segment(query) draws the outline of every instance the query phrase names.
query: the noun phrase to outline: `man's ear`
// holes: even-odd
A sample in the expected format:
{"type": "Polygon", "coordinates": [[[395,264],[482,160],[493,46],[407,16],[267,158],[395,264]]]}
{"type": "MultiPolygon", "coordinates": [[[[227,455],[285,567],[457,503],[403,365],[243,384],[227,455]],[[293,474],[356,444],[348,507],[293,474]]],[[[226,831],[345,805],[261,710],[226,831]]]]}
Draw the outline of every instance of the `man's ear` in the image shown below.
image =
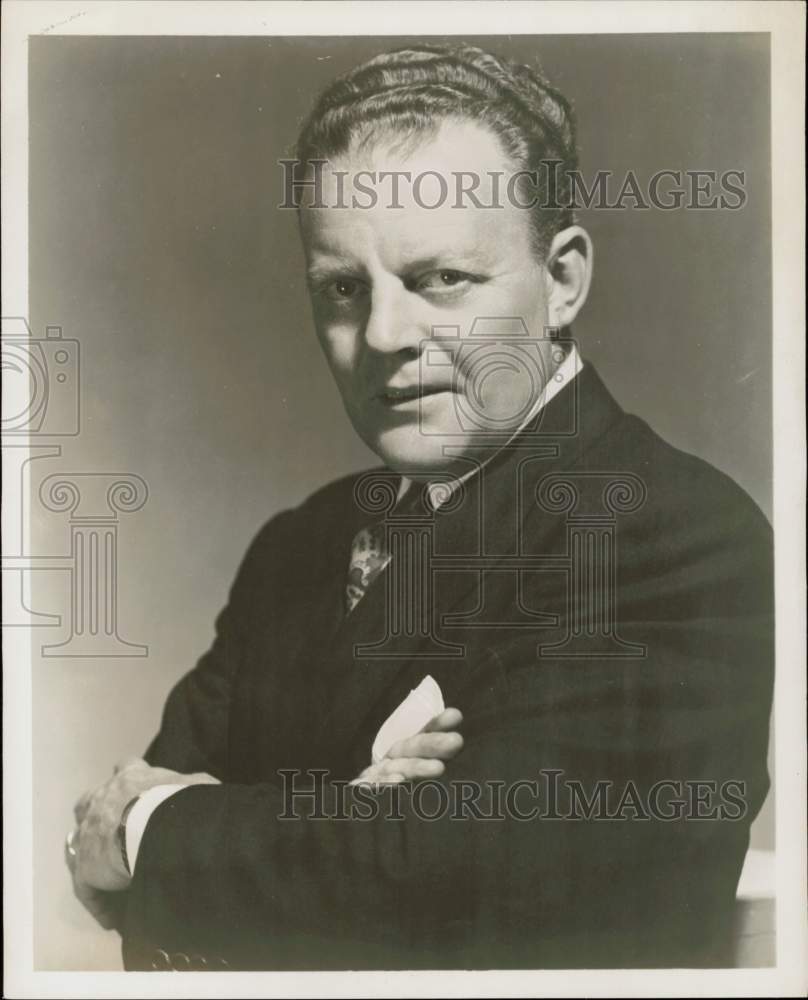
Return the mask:
{"type": "Polygon", "coordinates": [[[593,248],[591,238],[581,226],[573,225],[556,234],[550,246],[545,267],[548,278],[548,317],[550,325],[561,327],[570,326],[586,300],[591,281],[593,258],[593,248]]]}

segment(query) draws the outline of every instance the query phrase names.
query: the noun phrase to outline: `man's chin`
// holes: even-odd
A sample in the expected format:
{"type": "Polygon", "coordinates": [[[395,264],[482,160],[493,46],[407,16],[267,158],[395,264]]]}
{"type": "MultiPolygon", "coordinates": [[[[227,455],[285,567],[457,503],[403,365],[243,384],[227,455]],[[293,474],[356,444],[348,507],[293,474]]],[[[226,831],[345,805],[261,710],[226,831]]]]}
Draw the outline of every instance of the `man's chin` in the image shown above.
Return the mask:
{"type": "Polygon", "coordinates": [[[460,472],[462,464],[457,458],[464,452],[464,441],[462,435],[453,434],[439,435],[424,434],[418,427],[400,427],[383,432],[372,439],[365,438],[366,442],[388,468],[408,478],[428,481],[432,477],[460,472]]]}

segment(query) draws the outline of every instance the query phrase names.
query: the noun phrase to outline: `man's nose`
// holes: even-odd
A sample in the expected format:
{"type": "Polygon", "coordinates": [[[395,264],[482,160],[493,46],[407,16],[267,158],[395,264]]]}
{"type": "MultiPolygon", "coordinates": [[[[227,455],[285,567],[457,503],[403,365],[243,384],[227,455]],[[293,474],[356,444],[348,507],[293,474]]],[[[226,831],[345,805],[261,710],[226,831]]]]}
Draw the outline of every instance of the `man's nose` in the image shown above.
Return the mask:
{"type": "Polygon", "coordinates": [[[380,353],[391,354],[403,351],[420,353],[422,341],[430,336],[430,328],[421,315],[423,303],[404,287],[403,283],[396,281],[382,287],[374,286],[371,295],[371,306],[364,332],[367,348],[380,353]]]}

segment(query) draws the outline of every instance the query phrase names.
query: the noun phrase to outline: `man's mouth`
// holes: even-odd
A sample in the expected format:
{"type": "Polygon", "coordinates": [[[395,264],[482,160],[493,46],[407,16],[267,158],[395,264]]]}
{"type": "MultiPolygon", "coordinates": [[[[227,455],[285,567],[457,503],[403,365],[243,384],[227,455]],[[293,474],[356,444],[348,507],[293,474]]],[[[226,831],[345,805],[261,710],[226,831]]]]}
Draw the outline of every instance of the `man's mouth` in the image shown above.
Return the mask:
{"type": "Polygon", "coordinates": [[[452,391],[451,386],[441,385],[426,385],[415,384],[401,387],[386,386],[378,395],[378,399],[387,406],[393,407],[405,404],[442,393],[452,391]]]}

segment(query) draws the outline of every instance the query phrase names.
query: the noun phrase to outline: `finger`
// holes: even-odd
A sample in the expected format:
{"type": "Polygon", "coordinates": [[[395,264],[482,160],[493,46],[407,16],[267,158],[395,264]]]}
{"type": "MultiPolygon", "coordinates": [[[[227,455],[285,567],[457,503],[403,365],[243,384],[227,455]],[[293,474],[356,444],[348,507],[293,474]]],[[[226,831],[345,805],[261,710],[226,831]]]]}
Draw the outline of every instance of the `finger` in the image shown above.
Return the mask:
{"type": "Polygon", "coordinates": [[[408,780],[405,775],[397,772],[381,773],[376,767],[366,769],[358,778],[349,781],[349,786],[354,786],[361,785],[369,788],[376,793],[383,787],[387,785],[393,785],[402,783],[408,780]]]}
{"type": "Polygon", "coordinates": [[[349,782],[349,786],[353,786],[361,784],[366,785],[371,785],[376,783],[380,775],[379,769],[377,765],[371,765],[361,771],[358,777],[349,782]]]}
{"type": "Polygon", "coordinates": [[[397,758],[393,760],[386,760],[380,765],[382,780],[386,781],[388,776],[394,774],[402,774],[407,781],[423,778],[432,778],[441,776],[445,770],[445,765],[439,760],[411,757],[409,758],[397,758]]]}
{"type": "Polygon", "coordinates": [[[74,878],[74,892],[77,898],[98,923],[105,929],[111,929],[115,927],[117,910],[108,894],[103,893],[74,878]]]}
{"type": "Polygon", "coordinates": [[[428,722],[421,731],[425,733],[429,732],[446,731],[452,730],[458,728],[464,719],[459,709],[449,707],[428,722]]]}
{"type": "Polygon", "coordinates": [[[376,765],[371,765],[362,770],[357,778],[350,782],[351,785],[368,780],[372,777],[376,770],[376,765]]]}
{"type": "Polygon", "coordinates": [[[185,776],[187,780],[188,784],[221,784],[221,781],[217,778],[207,773],[201,772],[199,773],[190,774],[185,776]]]}
{"type": "Polygon", "coordinates": [[[140,766],[148,766],[142,758],[133,756],[133,757],[126,758],[116,764],[113,770],[113,774],[117,774],[131,767],[140,766]]]}
{"type": "Polygon", "coordinates": [[[73,877],[74,876],[77,862],[78,842],[78,831],[74,829],[67,837],[64,844],[64,855],[66,863],[73,877]]]}
{"type": "Polygon", "coordinates": [[[74,815],[77,826],[81,824],[90,806],[92,797],[92,793],[87,790],[76,803],[74,807],[74,815]]]}
{"type": "Polygon", "coordinates": [[[365,769],[352,784],[359,783],[367,784],[390,783],[393,776],[397,776],[403,780],[410,781],[419,778],[437,777],[443,774],[446,766],[439,760],[419,758],[400,758],[386,759],[365,769]]]}
{"type": "Polygon", "coordinates": [[[457,732],[433,732],[431,733],[420,733],[395,743],[390,749],[385,756],[390,759],[402,757],[416,757],[446,760],[452,759],[463,748],[463,736],[457,732]]]}

